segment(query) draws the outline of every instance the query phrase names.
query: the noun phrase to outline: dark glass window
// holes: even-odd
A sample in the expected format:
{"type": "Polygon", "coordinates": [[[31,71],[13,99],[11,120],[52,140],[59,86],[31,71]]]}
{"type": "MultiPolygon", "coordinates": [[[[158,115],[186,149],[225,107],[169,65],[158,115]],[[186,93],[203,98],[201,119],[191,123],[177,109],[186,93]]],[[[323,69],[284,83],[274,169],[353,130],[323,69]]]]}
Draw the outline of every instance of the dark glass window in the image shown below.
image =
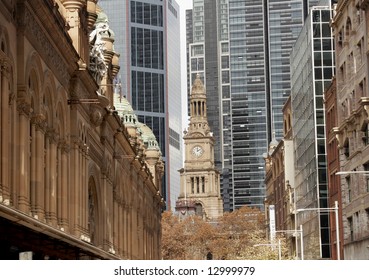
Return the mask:
{"type": "Polygon", "coordinates": [[[151,5],[151,25],[156,26],[158,25],[158,9],[157,5],[151,5]]]}
{"type": "Polygon", "coordinates": [[[136,75],[137,75],[136,71],[132,71],[132,108],[137,108],[137,79],[136,75]]]}
{"type": "Polygon", "coordinates": [[[137,97],[137,109],[141,111],[144,111],[144,100],[142,100],[143,95],[144,91],[144,76],[143,72],[137,72],[137,90],[138,88],[137,97]]]}
{"type": "Polygon", "coordinates": [[[161,31],[159,31],[159,69],[164,69],[164,60],[163,49],[163,45],[164,41],[163,40],[163,32],[161,31]]]}
{"type": "Polygon", "coordinates": [[[144,49],[145,47],[144,56],[144,67],[149,68],[151,68],[151,33],[150,29],[145,29],[144,32],[144,49]]]}
{"type": "Polygon", "coordinates": [[[143,23],[143,4],[140,2],[136,2],[136,23],[143,23]]]}
{"type": "Polygon", "coordinates": [[[320,79],[318,80],[322,79],[322,68],[318,67],[320,68],[316,67],[314,70],[315,74],[315,79],[320,79]]]}
{"type": "Polygon", "coordinates": [[[159,102],[159,91],[160,93],[159,84],[159,74],[153,73],[152,76],[152,81],[153,99],[153,112],[159,112],[159,107],[160,109],[159,102]]]}
{"type": "Polygon", "coordinates": [[[317,66],[322,66],[321,56],[321,52],[314,52],[314,65],[317,66]]]}
{"type": "Polygon", "coordinates": [[[328,22],[326,23],[330,22],[331,18],[331,12],[328,10],[322,10],[322,22],[328,22]]]}
{"type": "Polygon", "coordinates": [[[320,51],[321,49],[321,40],[319,39],[314,39],[314,51],[320,51]]]}
{"type": "Polygon", "coordinates": [[[151,82],[151,73],[145,73],[145,111],[151,112],[152,110],[152,99],[151,82]]]}
{"type": "Polygon", "coordinates": [[[329,25],[329,23],[323,23],[322,26],[322,37],[326,37],[330,38],[331,36],[331,29],[329,25]]]}
{"type": "Polygon", "coordinates": [[[151,18],[150,4],[146,3],[144,3],[144,24],[150,25],[150,16],[151,18]]]}
{"type": "Polygon", "coordinates": [[[137,49],[136,32],[136,28],[131,28],[131,64],[134,66],[136,66],[136,53],[137,49]]]}
{"type": "Polygon", "coordinates": [[[152,68],[157,69],[159,69],[159,54],[158,56],[159,50],[159,42],[158,31],[154,30],[152,30],[152,41],[151,39],[152,45],[152,57],[151,55],[152,63],[152,68]]]}
{"type": "Polygon", "coordinates": [[[163,26],[163,7],[161,6],[159,6],[158,15],[158,26],[163,26]]]}
{"type": "Polygon", "coordinates": [[[322,39],[323,46],[323,50],[327,51],[332,50],[332,40],[330,39],[322,39]]]}
{"type": "Polygon", "coordinates": [[[132,1],[130,2],[131,6],[131,22],[136,22],[136,9],[135,11],[136,2],[134,1],[132,1]]]}
{"type": "Polygon", "coordinates": [[[137,61],[136,65],[139,67],[143,67],[143,59],[144,55],[143,42],[143,29],[141,28],[136,28],[137,40],[137,61]]]}
{"type": "Polygon", "coordinates": [[[313,37],[316,38],[320,38],[321,36],[320,28],[320,24],[318,23],[314,23],[313,26],[313,37]]]}

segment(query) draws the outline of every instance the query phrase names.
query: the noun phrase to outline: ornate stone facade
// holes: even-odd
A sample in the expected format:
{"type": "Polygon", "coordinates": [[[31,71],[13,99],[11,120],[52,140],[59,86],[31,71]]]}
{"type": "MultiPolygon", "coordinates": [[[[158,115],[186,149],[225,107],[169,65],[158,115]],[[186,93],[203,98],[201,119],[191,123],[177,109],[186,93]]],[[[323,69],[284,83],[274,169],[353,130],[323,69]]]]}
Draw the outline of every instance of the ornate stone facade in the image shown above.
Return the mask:
{"type": "Polygon", "coordinates": [[[209,127],[207,119],[206,92],[203,83],[198,75],[192,87],[190,99],[190,119],[188,131],[185,131],[184,139],[185,149],[185,165],[180,171],[180,178],[181,182],[180,189],[180,194],[176,203],[176,210],[182,217],[190,214],[202,215],[205,220],[215,220],[223,215],[223,201],[220,194],[220,177],[219,172],[215,169],[214,158],[214,139],[209,127]]]}
{"type": "Polygon", "coordinates": [[[119,69],[118,56],[113,50],[114,34],[107,26],[107,18],[93,0],[0,1],[0,109],[0,259],[16,259],[23,256],[30,256],[34,259],[160,259],[161,213],[164,202],[159,191],[164,170],[160,152],[148,128],[143,129],[125,122],[115,109],[113,97],[113,80],[119,69]],[[103,68],[93,68],[92,51],[98,51],[99,65],[103,68]],[[96,40],[100,45],[96,50],[96,40]],[[101,22],[106,28],[102,31],[101,22]]]}
{"type": "Polygon", "coordinates": [[[340,214],[342,210],[343,235],[343,241],[343,253],[344,259],[369,259],[369,183],[368,179],[369,169],[369,123],[368,112],[369,98],[368,81],[369,77],[368,64],[369,43],[368,39],[369,15],[369,2],[364,0],[346,0],[338,2],[335,16],[332,23],[335,38],[336,66],[336,84],[333,89],[336,96],[335,113],[337,126],[331,129],[336,138],[333,143],[338,144],[338,155],[332,154],[337,160],[336,166],[332,166],[331,172],[340,171],[338,181],[331,176],[330,185],[333,194],[340,192],[334,199],[340,201],[340,214]]]}

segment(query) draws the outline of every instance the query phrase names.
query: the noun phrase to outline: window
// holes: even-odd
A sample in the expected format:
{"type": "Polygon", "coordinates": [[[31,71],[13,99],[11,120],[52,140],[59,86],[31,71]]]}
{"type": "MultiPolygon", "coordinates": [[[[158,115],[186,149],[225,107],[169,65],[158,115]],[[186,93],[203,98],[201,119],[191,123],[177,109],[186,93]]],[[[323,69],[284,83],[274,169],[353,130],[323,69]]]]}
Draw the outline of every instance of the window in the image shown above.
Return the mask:
{"type": "Polygon", "coordinates": [[[344,145],[343,147],[343,151],[345,156],[348,157],[350,156],[350,151],[349,142],[350,141],[346,140],[344,145]]]}
{"type": "Polygon", "coordinates": [[[350,202],[351,202],[351,179],[349,175],[348,177],[346,177],[347,193],[347,201],[350,202]]]}
{"type": "Polygon", "coordinates": [[[369,143],[369,129],[368,131],[369,127],[367,122],[362,129],[362,140],[364,145],[367,146],[369,143]]]}
{"type": "MultiPolygon", "coordinates": [[[[365,178],[366,190],[366,192],[369,192],[369,174],[364,174],[365,178]]],[[[362,166],[364,166],[364,170],[369,172],[369,162],[366,163],[362,166]]]]}
{"type": "Polygon", "coordinates": [[[348,220],[349,232],[349,241],[354,241],[354,236],[353,225],[353,221],[352,217],[350,217],[346,220],[348,220]]]}

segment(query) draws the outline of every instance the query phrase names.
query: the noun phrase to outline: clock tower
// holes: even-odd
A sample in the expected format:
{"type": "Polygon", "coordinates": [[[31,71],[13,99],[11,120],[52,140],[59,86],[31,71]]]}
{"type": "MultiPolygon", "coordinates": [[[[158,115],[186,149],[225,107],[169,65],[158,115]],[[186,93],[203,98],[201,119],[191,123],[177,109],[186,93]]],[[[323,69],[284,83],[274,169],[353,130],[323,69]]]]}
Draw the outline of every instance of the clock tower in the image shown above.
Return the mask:
{"type": "Polygon", "coordinates": [[[188,215],[193,214],[200,215],[207,220],[213,220],[223,215],[223,202],[220,193],[220,173],[215,169],[214,158],[214,139],[209,127],[207,119],[206,92],[203,84],[198,74],[192,86],[190,101],[190,115],[188,131],[184,132],[185,159],[183,168],[179,170],[180,174],[180,194],[176,204],[176,211],[181,215],[188,215]]]}

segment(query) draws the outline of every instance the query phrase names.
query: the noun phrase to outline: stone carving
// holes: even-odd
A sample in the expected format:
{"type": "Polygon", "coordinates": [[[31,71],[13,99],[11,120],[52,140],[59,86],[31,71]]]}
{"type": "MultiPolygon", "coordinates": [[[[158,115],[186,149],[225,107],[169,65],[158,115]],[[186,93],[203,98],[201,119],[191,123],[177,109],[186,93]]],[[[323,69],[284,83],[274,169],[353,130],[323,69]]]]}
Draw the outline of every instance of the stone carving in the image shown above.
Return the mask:
{"type": "Polygon", "coordinates": [[[31,123],[35,125],[37,130],[38,129],[44,131],[45,131],[46,127],[46,119],[45,115],[41,114],[34,114],[31,119],[31,123]]]}
{"type": "Polygon", "coordinates": [[[24,115],[28,117],[30,117],[33,111],[33,109],[32,109],[30,104],[24,101],[22,101],[17,104],[17,109],[19,112],[19,113],[24,115]]]}
{"type": "Polygon", "coordinates": [[[90,120],[92,125],[96,127],[101,125],[101,124],[103,120],[103,115],[102,113],[97,106],[91,106],[90,111],[90,120]]]}
{"type": "Polygon", "coordinates": [[[69,76],[68,71],[66,65],[60,55],[53,46],[49,39],[45,34],[42,28],[28,9],[25,8],[24,17],[19,19],[24,22],[19,23],[24,25],[25,29],[25,33],[30,40],[35,44],[40,51],[38,52],[41,57],[45,60],[48,66],[52,69],[54,73],[65,85],[69,85],[69,76]]]}
{"type": "Polygon", "coordinates": [[[97,83],[100,84],[102,79],[107,72],[108,67],[105,61],[104,55],[105,45],[102,39],[103,35],[109,32],[108,20],[106,19],[101,19],[96,21],[95,28],[90,34],[89,38],[90,44],[90,62],[89,69],[97,83]]]}

